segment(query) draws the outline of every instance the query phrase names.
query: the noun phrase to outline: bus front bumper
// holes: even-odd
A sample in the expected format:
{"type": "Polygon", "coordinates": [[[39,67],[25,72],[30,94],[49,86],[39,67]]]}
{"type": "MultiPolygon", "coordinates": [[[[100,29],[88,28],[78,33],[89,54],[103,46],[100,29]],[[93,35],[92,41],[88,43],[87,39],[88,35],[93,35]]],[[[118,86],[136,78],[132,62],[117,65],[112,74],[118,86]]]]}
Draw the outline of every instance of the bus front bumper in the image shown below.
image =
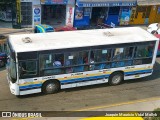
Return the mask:
{"type": "Polygon", "coordinates": [[[15,95],[19,95],[19,87],[16,83],[12,83],[10,80],[9,84],[11,93],[15,95]]]}

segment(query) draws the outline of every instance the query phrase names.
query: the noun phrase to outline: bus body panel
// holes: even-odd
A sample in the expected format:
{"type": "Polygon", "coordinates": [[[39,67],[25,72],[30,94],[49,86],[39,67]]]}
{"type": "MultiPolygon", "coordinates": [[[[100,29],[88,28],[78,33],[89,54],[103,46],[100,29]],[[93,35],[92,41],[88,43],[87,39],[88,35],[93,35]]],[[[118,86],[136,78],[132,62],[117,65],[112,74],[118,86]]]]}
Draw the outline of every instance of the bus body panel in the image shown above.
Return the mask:
{"type": "Polygon", "coordinates": [[[23,95],[35,93],[41,92],[41,88],[44,82],[48,80],[53,80],[55,79],[60,81],[61,85],[61,89],[77,87],[91,85],[105,83],[107,83],[109,79],[109,76],[114,72],[119,71],[123,71],[124,73],[124,80],[134,79],[139,78],[145,77],[151,75],[153,71],[153,66],[151,63],[150,65],[146,65],[130,66],[118,68],[107,69],[91,71],[76,73],[67,74],[59,75],[48,76],[35,78],[25,79],[20,79],[19,82],[19,86],[17,94],[13,93],[11,94],[19,95],[23,95]],[[78,75],[79,74],[81,75],[78,75]]]}
{"type": "MultiPolygon", "coordinates": [[[[160,56],[160,42],[158,46],[157,56],[160,56]]],[[[158,35],[154,35],[158,38],[159,38],[160,41],[160,34],[156,34],[158,35]]]]}

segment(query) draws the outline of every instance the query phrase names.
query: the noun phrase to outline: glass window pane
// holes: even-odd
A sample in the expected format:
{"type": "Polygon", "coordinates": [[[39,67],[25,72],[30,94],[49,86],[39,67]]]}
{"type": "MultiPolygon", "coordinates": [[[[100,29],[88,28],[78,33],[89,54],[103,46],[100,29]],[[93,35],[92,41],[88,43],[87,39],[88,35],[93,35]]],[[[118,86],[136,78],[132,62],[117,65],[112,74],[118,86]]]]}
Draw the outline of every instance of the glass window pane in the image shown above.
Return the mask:
{"type": "Polygon", "coordinates": [[[133,54],[134,47],[126,47],[128,48],[124,48],[124,59],[131,59],[133,54]]]}
{"type": "Polygon", "coordinates": [[[37,73],[37,62],[35,61],[22,61],[24,62],[20,62],[20,67],[21,75],[36,75],[37,73]]]}
{"type": "Polygon", "coordinates": [[[78,63],[79,64],[87,64],[88,62],[88,53],[90,52],[86,51],[81,51],[83,52],[79,52],[78,63]]]}
{"type": "Polygon", "coordinates": [[[66,53],[65,56],[65,66],[76,65],[78,62],[78,58],[77,60],[78,56],[78,52],[74,52],[70,53],[66,53]]]}
{"type": "Polygon", "coordinates": [[[116,48],[114,51],[113,60],[118,61],[123,59],[124,53],[124,48],[116,48]]]}
{"type": "Polygon", "coordinates": [[[53,67],[60,67],[64,65],[64,54],[54,54],[53,57],[53,67]]]}
{"type": "Polygon", "coordinates": [[[138,58],[148,57],[152,57],[153,55],[153,53],[154,45],[150,44],[152,45],[144,45],[138,46],[136,50],[136,54],[135,57],[138,58]]]}
{"type": "Polygon", "coordinates": [[[101,50],[95,50],[95,62],[101,62],[110,61],[111,55],[111,49],[103,49],[101,50]]]}
{"type": "Polygon", "coordinates": [[[40,55],[40,69],[48,68],[52,68],[53,66],[52,61],[53,57],[52,59],[52,54],[43,54],[45,55],[40,55]]]}

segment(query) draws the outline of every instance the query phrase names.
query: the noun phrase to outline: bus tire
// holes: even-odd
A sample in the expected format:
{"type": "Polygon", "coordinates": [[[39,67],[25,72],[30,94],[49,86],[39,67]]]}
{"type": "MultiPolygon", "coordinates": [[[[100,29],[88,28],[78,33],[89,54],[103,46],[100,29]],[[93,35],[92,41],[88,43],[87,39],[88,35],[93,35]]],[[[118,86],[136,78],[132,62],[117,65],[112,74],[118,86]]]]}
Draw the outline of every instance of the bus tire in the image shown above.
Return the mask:
{"type": "Polygon", "coordinates": [[[115,72],[112,74],[111,75],[109,78],[109,85],[114,85],[112,86],[117,85],[119,84],[123,81],[124,77],[123,73],[119,72],[115,72]]]}
{"type": "Polygon", "coordinates": [[[42,92],[45,94],[50,94],[58,92],[58,91],[60,87],[59,83],[56,81],[51,80],[46,82],[45,82],[42,87],[42,92]]]}

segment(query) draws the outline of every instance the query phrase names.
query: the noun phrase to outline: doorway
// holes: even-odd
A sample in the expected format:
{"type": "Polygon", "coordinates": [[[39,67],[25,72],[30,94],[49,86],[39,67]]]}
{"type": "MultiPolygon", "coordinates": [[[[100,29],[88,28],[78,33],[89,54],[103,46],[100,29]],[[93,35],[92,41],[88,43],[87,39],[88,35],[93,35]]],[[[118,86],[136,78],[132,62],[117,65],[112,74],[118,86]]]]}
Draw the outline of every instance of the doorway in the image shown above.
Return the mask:
{"type": "Polygon", "coordinates": [[[43,5],[42,8],[42,24],[46,24],[50,25],[54,27],[64,26],[65,25],[66,15],[66,5],[43,5]]]}
{"type": "Polygon", "coordinates": [[[91,19],[90,23],[91,21],[91,25],[95,25],[104,23],[106,17],[108,12],[108,8],[106,7],[93,7],[92,10],[91,19]]]}

